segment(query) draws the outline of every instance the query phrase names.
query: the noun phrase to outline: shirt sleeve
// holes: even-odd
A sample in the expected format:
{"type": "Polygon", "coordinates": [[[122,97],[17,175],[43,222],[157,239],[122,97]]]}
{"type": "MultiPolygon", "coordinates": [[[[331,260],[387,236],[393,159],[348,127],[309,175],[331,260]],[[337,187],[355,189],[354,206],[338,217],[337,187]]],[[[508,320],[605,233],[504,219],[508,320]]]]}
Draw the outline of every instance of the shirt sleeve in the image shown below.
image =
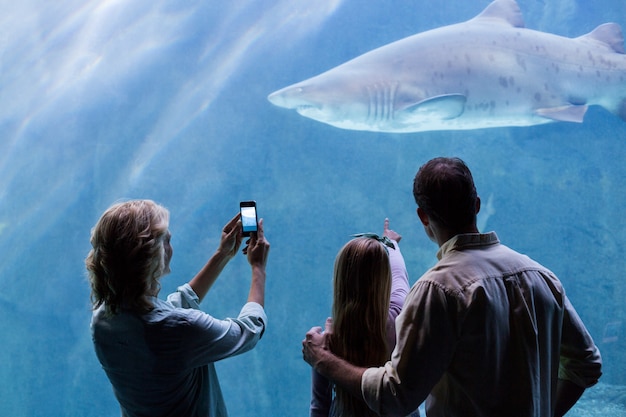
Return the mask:
{"type": "Polygon", "coordinates": [[[567,380],[581,387],[587,388],[597,383],[601,375],[602,362],[599,350],[567,297],[564,297],[564,316],[563,321],[561,351],[559,371],[559,379],[567,380]]]}
{"type": "Polygon", "coordinates": [[[179,286],[175,292],[167,296],[167,302],[168,302],[175,307],[180,308],[190,308],[199,310],[200,308],[199,303],[200,301],[197,295],[188,283],[179,286]]]}
{"type": "Polygon", "coordinates": [[[389,249],[389,256],[392,279],[392,283],[389,310],[387,322],[387,338],[389,345],[392,350],[396,340],[395,331],[395,320],[400,313],[403,307],[405,299],[409,291],[408,274],[403,256],[397,241],[393,241],[395,249],[389,249]]]}
{"type": "Polygon", "coordinates": [[[398,245],[394,240],[395,249],[389,250],[389,256],[392,278],[392,285],[390,299],[390,307],[389,314],[392,319],[395,319],[400,313],[404,304],[405,299],[409,291],[408,274],[403,256],[398,245]]]}
{"type": "Polygon", "coordinates": [[[265,330],[267,319],[264,309],[259,303],[249,302],[244,305],[236,318],[218,319],[200,310],[198,297],[188,284],[184,284],[166,298],[168,302],[179,310],[171,323],[172,331],[177,333],[181,344],[180,349],[185,352],[183,360],[188,361],[188,366],[195,367],[244,353],[252,349],[261,338],[265,330]]]}
{"type": "Polygon", "coordinates": [[[332,398],[332,385],[329,380],[321,375],[312,368],[311,381],[311,394],[310,413],[310,417],[329,417],[330,409],[332,398]]]}
{"type": "Polygon", "coordinates": [[[428,395],[433,387],[443,374],[454,353],[453,348],[456,344],[457,335],[454,329],[456,306],[454,300],[446,296],[445,292],[433,283],[418,281],[409,292],[404,306],[396,321],[398,340],[390,361],[382,367],[366,369],[362,377],[361,388],[363,398],[370,408],[381,416],[407,415],[421,404],[428,395]]]}

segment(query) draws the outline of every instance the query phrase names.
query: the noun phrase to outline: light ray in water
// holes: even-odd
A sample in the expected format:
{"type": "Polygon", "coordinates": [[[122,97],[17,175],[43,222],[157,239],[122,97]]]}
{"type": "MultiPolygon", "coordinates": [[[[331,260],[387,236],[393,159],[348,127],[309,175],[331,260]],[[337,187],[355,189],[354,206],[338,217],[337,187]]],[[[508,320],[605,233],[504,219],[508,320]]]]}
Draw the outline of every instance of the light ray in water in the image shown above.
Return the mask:
{"type": "MultiPolygon", "coordinates": [[[[47,175],[35,161],[43,160],[47,168],[56,170],[46,186],[36,185],[29,190],[38,204],[23,203],[29,208],[19,213],[21,220],[55,217],[39,213],[42,207],[58,207],[60,212],[71,202],[65,201],[59,206],[56,197],[67,187],[76,188],[76,176],[92,177],[93,157],[86,154],[69,167],[54,167],[48,149],[74,148],[82,142],[94,140],[83,131],[71,131],[76,120],[93,119],[94,112],[100,117],[98,136],[106,143],[115,141],[105,121],[123,104],[131,102],[141,107],[141,97],[133,96],[132,85],[152,83],[146,90],[163,91],[161,106],[138,137],[123,137],[132,155],[125,166],[115,167],[116,177],[107,194],[114,199],[126,194],[129,188],[138,183],[154,158],[174,143],[182,131],[209,107],[241,67],[255,62],[264,52],[278,44],[283,48],[322,27],[322,23],[340,6],[342,0],[329,0],[313,6],[305,0],[276,2],[272,8],[247,2],[227,8],[218,8],[210,2],[194,1],[174,5],[167,1],[131,2],[115,0],[45,2],[26,0],[0,12],[0,116],[0,126],[4,132],[0,147],[0,201],[8,202],[16,189],[25,190],[21,183],[26,169],[35,172],[35,176],[47,175]],[[192,64],[184,68],[177,67],[177,58],[192,64]],[[258,7],[258,13],[252,13],[250,7],[258,7]]],[[[145,127],[145,119],[139,122],[129,117],[124,123],[130,126],[140,123],[145,127]]]]}
{"type": "Polygon", "coordinates": [[[264,51],[277,41],[285,48],[285,39],[295,42],[313,30],[319,30],[322,21],[329,17],[340,6],[341,0],[332,0],[324,3],[323,7],[301,7],[290,1],[277,3],[272,9],[257,13],[250,13],[249,7],[232,8],[219,27],[214,28],[214,34],[206,39],[203,51],[199,59],[201,67],[195,76],[187,80],[168,104],[168,108],[136,154],[133,165],[128,176],[131,184],[136,183],[146,168],[157,154],[164,151],[172,140],[210,106],[213,101],[227,84],[231,76],[236,73],[238,68],[257,59],[260,51],[264,51]],[[232,27],[242,27],[249,26],[238,38],[231,39],[232,27]],[[251,16],[258,16],[256,21],[246,23],[251,16]]]}

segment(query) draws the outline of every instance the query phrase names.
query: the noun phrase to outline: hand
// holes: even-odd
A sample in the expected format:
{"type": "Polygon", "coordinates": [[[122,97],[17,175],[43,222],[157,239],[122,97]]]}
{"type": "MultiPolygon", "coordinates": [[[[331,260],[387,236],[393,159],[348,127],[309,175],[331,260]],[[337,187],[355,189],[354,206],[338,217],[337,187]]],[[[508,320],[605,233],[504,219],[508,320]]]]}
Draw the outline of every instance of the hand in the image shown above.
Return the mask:
{"type": "Polygon", "coordinates": [[[402,236],[396,232],[390,229],[389,228],[389,220],[387,217],[384,222],[384,229],[383,236],[385,236],[399,243],[402,238],[402,236]]]}
{"type": "Polygon", "coordinates": [[[323,334],[321,327],[313,327],[307,332],[305,338],[302,342],[302,349],[303,359],[315,369],[324,354],[329,351],[329,339],[332,333],[332,318],[327,318],[325,325],[325,330],[323,334]]]}
{"type": "Polygon", "coordinates": [[[240,218],[239,213],[234,217],[223,227],[219,247],[215,253],[204,266],[189,283],[201,302],[225,266],[233,257],[237,252],[241,244],[242,238],[242,230],[240,218]]]}
{"type": "Polygon", "coordinates": [[[251,266],[257,265],[264,268],[266,264],[270,246],[269,242],[264,238],[263,219],[260,219],[258,223],[258,228],[257,232],[252,234],[250,238],[246,243],[243,252],[246,255],[251,266]]]}
{"type": "Polygon", "coordinates": [[[240,213],[239,213],[229,221],[223,228],[218,252],[222,253],[228,257],[231,258],[235,256],[241,244],[242,240],[240,213]]]}

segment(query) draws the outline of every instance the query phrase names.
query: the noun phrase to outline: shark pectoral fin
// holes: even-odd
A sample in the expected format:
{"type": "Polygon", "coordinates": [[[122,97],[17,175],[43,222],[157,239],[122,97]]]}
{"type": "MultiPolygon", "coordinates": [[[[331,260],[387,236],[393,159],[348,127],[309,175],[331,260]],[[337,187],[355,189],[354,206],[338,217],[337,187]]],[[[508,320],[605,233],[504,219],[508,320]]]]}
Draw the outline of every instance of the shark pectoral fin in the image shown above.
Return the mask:
{"type": "Polygon", "coordinates": [[[556,121],[575,122],[582,123],[585,114],[588,108],[588,105],[569,105],[565,106],[550,108],[544,108],[535,110],[535,114],[556,121]]]}
{"type": "Polygon", "coordinates": [[[434,119],[445,120],[452,119],[460,116],[464,111],[466,100],[466,96],[461,94],[447,94],[429,98],[416,103],[402,110],[397,117],[406,122],[418,122],[422,120],[430,120],[434,119]]]}

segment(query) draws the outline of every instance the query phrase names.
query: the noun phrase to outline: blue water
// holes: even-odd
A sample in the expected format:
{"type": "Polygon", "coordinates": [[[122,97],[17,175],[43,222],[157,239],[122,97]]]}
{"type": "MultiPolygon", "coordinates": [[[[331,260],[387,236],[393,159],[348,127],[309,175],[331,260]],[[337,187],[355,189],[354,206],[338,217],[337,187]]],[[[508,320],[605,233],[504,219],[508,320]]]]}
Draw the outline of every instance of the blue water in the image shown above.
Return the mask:
{"type": "MultiPolygon", "coordinates": [[[[336,253],[353,232],[381,231],[385,216],[400,234],[412,283],[435,262],[436,247],[425,236],[415,214],[410,185],[418,167],[433,156],[450,155],[462,157],[472,169],[483,203],[482,230],[496,230],[504,243],[537,259],[556,272],[602,351],[605,363],[602,383],[587,391],[570,416],[626,416],[626,284],[624,280],[626,243],[626,123],[598,107],[590,110],[583,124],[562,123],[532,127],[397,135],[339,130],[271,105],[265,98],[270,92],[324,71],[366,51],[417,32],[471,18],[489,3],[485,0],[366,2],[354,0],[178,1],[0,0],[0,346],[0,416],[115,416],[120,415],[109,384],[94,355],[89,334],[90,304],[83,260],[89,249],[89,231],[105,207],[123,198],[151,198],[170,208],[173,251],[172,274],[164,278],[162,296],[192,277],[217,246],[221,226],[237,212],[239,200],[256,199],[272,247],[268,266],[267,333],[254,351],[217,364],[228,408],[232,416],[305,416],[308,409],[310,368],[301,360],[301,340],[310,326],[322,324],[330,310],[332,265],[336,253]]],[[[626,28],[626,4],[621,0],[520,0],[527,27],[573,37],[582,35],[601,23],[613,20],[626,28]]],[[[203,303],[204,309],[217,317],[235,316],[248,295],[249,268],[243,255],[232,261],[203,303]]]]}

